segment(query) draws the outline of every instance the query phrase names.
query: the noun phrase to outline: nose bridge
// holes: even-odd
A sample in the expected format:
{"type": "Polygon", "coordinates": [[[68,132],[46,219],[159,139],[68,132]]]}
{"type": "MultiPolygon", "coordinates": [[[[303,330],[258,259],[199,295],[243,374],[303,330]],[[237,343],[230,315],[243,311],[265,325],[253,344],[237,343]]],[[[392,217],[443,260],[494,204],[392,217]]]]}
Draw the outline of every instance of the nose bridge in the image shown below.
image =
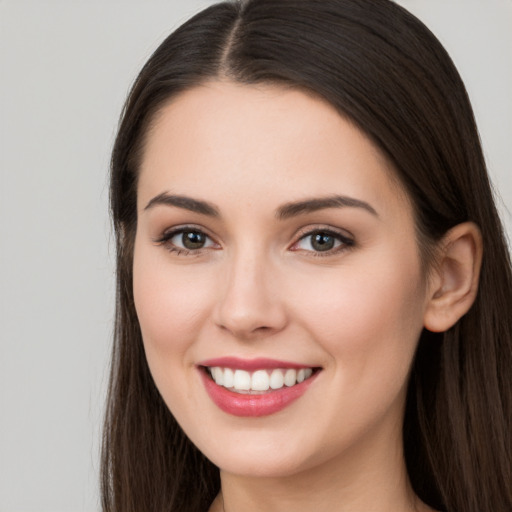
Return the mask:
{"type": "Polygon", "coordinates": [[[276,269],[269,254],[264,250],[247,245],[236,249],[228,259],[221,296],[217,306],[217,324],[238,337],[244,338],[253,336],[256,334],[276,332],[284,327],[286,320],[283,301],[280,295],[276,280],[276,269]]]}

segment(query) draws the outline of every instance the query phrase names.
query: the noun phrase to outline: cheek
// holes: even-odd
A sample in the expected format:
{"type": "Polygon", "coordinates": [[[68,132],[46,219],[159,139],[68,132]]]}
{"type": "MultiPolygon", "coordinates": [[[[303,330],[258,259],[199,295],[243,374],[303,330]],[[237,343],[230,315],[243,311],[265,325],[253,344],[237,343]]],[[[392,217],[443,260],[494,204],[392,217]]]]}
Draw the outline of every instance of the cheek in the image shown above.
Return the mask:
{"type": "Polygon", "coordinates": [[[349,263],[330,275],[328,279],[311,280],[310,293],[303,296],[301,305],[303,324],[330,355],[336,365],[343,368],[341,375],[351,378],[353,383],[361,379],[370,381],[378,377],[400,385],[407,375],[423,324],[424,288],[418,261],[414,254],[397,259],[395,252],[388,255],[384,252],[377,256],[358,260],[353,264],[349,263]]]}
{"type": "Polygon", "coordinates": [[[164,250],[156,252],[154,247],[139,247],[136,243],[134,258],[134,301],[148,359],[151,365],[152,356],[169,358],[184,356],[204,323],[204,316],[212,297],[212,290],[207,286],[208,280],[202,278],[200,271],[191,270],[192,266],[169,265],[164,250]]]}
{"type": "Polygon", "coordinates": [[[133,280],[135,306],[141,330],[147,362],[155,384],[168,407],[176,417],[182,420],[189,417],[190,411],[198,408],[197,395],[192,392],[196,384],[194,366],[194,342],[198,339],[213,292],[207,284],[208,280],[190,266],[183,265],[169,265],[168,254],[163,251],[155,251],[154,247],[137,246],[136,242],[134,257],[134,275],[133,280]]]}

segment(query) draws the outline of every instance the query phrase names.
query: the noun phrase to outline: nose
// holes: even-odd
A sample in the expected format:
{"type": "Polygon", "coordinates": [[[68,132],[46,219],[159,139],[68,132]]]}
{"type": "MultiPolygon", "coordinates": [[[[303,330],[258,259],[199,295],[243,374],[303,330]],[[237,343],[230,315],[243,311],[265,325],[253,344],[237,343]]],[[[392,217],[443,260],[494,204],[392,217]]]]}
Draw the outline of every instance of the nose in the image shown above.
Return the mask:
{"type": "Polygon", "coordinates": [[[224,281],[220,287],[222,291],[220,298],[216,305],[214,317],[217,326],[239,339],[246,340],[272,335],[284,329],[287,323],[287,318],[283,295],[280,289],[276,269],[273,269],[271,263],[264,258],[253,255],[240,255],[227,265],[227,272],[221,277],[224,281]]]}

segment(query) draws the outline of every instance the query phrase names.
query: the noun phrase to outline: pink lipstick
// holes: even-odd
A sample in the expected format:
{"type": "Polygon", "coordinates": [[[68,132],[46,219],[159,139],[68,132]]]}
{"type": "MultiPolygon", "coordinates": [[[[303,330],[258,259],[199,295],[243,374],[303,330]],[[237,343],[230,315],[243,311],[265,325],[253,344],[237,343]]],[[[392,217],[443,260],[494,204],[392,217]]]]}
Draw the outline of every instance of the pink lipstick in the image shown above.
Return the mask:
{"type": "Polygon", "coordinates": [[[302,396],[316,378],[321,368],[291,362],[260,358],[256,359],[242,359],[230,357],[204,360],[197,366],[207,393],[212,400],[220,409],[229,414],[245,417],[257,417],[269,415],[280,411],[302,396]]]}

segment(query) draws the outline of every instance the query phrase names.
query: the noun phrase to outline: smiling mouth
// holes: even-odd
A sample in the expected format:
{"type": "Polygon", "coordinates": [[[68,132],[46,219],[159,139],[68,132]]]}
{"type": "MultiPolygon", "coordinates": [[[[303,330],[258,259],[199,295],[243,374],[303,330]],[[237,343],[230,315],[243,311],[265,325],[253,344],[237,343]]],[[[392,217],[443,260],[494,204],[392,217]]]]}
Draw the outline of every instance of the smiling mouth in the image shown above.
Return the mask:
{"type": "Polygon", "coordinates": [[[239,417],[262,417],[274,414],[286,408],[301,398],[317,379],[322,367],[309,366],[298,363],[265,358],[248,359],[233,357],[222,357],[200,362],[197,367],[201,376],[206,392],[215,405],[224,412],[239,417]]]}
{"type": "Polygon", "coordinates": [[[284,388],[291,388],[309,379],[321,369],[313,367],[296,369],[289,368],[260,369],[252,372],[240,369],[235,369],[216,366],[203,367],[207,375],[218,385],[234,393],[255,395],[264,394],[284,388]]]}

